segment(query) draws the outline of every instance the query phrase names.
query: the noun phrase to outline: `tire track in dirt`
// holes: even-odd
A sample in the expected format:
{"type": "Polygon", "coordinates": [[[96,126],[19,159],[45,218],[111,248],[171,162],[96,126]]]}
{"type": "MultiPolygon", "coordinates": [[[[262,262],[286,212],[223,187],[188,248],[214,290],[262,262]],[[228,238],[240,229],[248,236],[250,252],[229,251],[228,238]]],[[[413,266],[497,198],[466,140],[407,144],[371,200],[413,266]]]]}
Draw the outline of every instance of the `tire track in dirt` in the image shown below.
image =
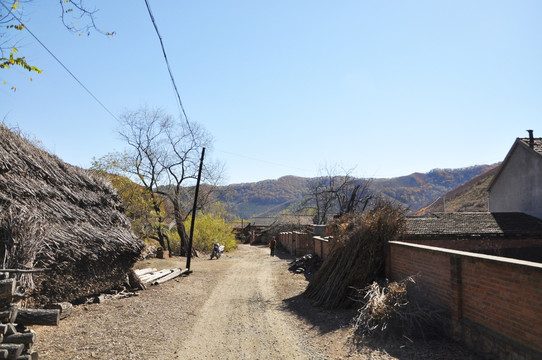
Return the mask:
{"type": "Polygon", "coordinates": [[[300,359],[314,358],[311,351],[303,346],[304,341],[294,322],[282,308],[282,300],[276,295],[273,279],[273,263],[279,260],[269,256],[268,249],[241,245],[233,265],[229,268],[219,284],[212,290],[206,302],[201,308],[192,331],[185,337],[178,352],[183,358],[204,359],[218,358],[225,359],[300,359]]]}

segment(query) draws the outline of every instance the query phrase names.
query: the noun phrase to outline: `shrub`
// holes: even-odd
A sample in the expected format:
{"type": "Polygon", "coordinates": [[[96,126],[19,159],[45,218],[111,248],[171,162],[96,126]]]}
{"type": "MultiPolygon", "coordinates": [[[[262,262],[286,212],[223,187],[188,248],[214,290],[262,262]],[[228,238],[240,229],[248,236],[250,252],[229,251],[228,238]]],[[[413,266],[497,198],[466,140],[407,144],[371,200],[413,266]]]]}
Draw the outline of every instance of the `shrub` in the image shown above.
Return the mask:
{"type": "MultiPolygon", "coordinates": [[[[201,251],[207,252],[211,251],[214,243],[217,242],[225,246],[225,251],[229,251],[235,249],[237,246],[232,226],[227,223],[222,217],[211,214],[202,214],[197,216],[195,223],[193,242],[193,247],[201,251]]],[[[188,233],[190,232],[191,218],[188,218],[185,223],[186,229],[188,233]]]]}

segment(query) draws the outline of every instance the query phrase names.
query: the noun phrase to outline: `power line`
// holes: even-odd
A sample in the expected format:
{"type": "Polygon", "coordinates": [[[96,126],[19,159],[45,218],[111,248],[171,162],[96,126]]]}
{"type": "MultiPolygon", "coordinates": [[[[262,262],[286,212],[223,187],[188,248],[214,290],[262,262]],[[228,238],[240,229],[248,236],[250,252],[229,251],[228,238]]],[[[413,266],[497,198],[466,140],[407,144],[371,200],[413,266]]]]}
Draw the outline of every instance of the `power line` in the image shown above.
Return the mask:
{"type": "Polygon", "coordinates": [[[174,79],[170,66],[165,49],[162,38],[159,31],[154,17],[151,10],[148,0],[144,0],[150,17],[160,42],[161,47],[163,54],[167,67],[172,84],[183,116],[189,126],[188,118],[184,109],[179,92],[174,79]]]}
{"type": "Polygon", "coordinates": [[[69,73],[72,77],[91,97],[106,111],[116,120],[119,121],[117,117],[92,93],[61,61],[52,53],[52,51],[47,48],[27,26],[23,24],[22,20],[19,18],[12,12],[8,9],[4,3],[0,1],[0,4],[10,13],[13,18],[17,20],[44,49],[69,73]]]}
{"type": "Polygon", "coordinates": [[[284,164],[273,162],[266,160],[255,158],[240,154],[227,151],[221,149],[215,148],[216,151],[219,152],[235,156],[256,162],[263,163],[271,165],[276,166],[293,169],[298,170],[305,172],[311,172],[311,170],[306,169],[292,166],[284,164]]]}

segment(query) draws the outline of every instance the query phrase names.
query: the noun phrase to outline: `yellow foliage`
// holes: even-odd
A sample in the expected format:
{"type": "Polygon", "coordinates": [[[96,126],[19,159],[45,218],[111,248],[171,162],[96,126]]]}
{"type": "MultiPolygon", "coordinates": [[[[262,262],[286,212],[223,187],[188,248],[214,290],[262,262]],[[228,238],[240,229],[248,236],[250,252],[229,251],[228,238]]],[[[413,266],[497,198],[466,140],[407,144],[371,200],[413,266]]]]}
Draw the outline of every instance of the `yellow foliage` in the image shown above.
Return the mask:
{"type": "MultiPolygon", "coordinates": [[[[203,251],[211,251],[214,243],[216,242],[225,246],[225,251],[229,251],[235,249],[237,246],[232,226],[227,223],[222,217],[211,214],[201,214],[196,217],[194,230],[193,245],[196,249],[203,251]]],[[[190,216],[185,223],[186,228],[188,233],[190,230],[191,220],[190,216]]]]}

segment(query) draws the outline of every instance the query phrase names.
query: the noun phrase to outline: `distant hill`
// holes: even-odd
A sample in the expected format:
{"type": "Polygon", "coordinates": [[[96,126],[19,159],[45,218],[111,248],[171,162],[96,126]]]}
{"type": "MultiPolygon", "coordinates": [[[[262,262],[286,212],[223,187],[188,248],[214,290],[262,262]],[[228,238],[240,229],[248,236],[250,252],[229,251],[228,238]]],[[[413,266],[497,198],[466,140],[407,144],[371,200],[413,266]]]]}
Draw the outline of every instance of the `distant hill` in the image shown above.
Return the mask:
{"type": "Polygon", "coordinates": [[[424,215],[433,212],[441,212],[445,210],[447,212],[473,212],[488,211],[488,198],[487,189],[490,183],[498,171],[500,164],[495,164],[490,170],[475,177],[469,181],[453,190],[429,204],[416,211],[414,215],[424,215]]]}
{"type": "Polygon", "coordinates": [[[394,199],[409,206],[413,212],[424,206],[434,201],[451,190],[455,189],[476,177],[498,166],[498,164],[492,165],[479,165],[465,168],[455,169],[436,169],[432,170],[427,173],[416,173],[406,176],[389,179],[375,179],[373,188],[394,199]]]}
{"type": "MultiPolygon", "coordinates": [[[[248,219],[254,216],[270,216],[292,207],[301,202],[308,189],[311,178],[287,176],[274,180],[268,180],[252,183],[234,184],[218,188],[218,199],[228,205],[230,212],[241,218],[248,219]]],[[[388,179],[374,179],[372,185],[373,189],[408,206],[412,211],[416,211],[426,204],[430,204],[441,196],[489,170],[494,169],[498,164],[492,165],[480,165],[458,169],[434,169],[427,173],[414,173],[410,175],[388,179]]]]}
{"type": "Polygon", "coordinates": [[[310,178],[297,177],[293,176],[285,176],[275,180],[267,180],[251,183],[247,183],[237,184],[219,187],[218,197],[220,201],[227,204],[231,207],[230,211],[241,218],[248,219],[254,216],[272,215],[277,214],[286,209],[291,205],[301,201],[309,186],[310,178]]]}

